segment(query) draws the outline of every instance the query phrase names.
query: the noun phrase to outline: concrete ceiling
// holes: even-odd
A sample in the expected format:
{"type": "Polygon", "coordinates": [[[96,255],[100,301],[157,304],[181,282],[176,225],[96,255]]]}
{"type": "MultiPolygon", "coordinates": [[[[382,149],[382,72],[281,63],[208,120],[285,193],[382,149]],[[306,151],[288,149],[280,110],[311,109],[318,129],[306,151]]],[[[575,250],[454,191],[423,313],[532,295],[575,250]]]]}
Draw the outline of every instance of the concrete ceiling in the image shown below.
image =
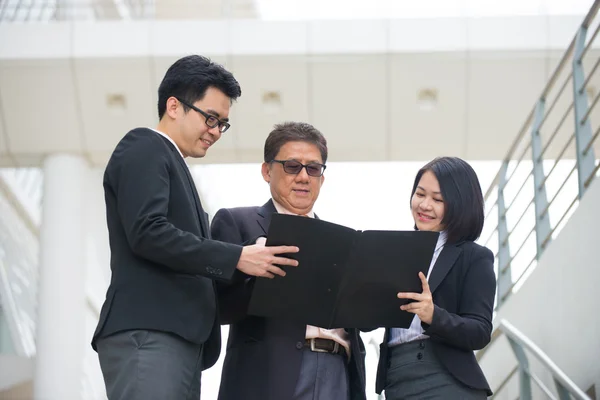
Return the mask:
{"type": "Polygon", "coordinates": [[[44,22],[64,20],[73,20],[77,21],[88,20],[124,20],[152,18],[161,19],[206,19],[229,18],[259,18],[256,1],[252,0],[178,0],[176,4],[171,0],[143,0],[131,1],[109,0],[48,1],[40,2],[25,2],[18,0],[5,0],[0,2],[0,22],[44,22]]]}
{"type": "MultiPolygon", "coordinates": [[[[331,161],[352,161],[421,160],[444,154],[457,155],[471,160],[502,159],[534,104],[562,52],[540,51],[463,51],[457,52],[333,55],[241,55],[212,57],[234,72],[242,87],[242,96],[232,109],[232,127],[204,159],[194,162],[213,163],[254,162],[261,161],[263,142],[274,123],[286,120],[300,120],[313,123],[329,140],[331,161]],[[420,109],[418,95],[424,88],[437,92],[437,104],[429,111],[420,109]],[[266,92],[277,92],[282,100],[279,107],[267,107],[262,100],[266,92]]],[[[156,125],[156,90],[166,70],[176,57],[114,57],[98,58],[0,60],[0,165],[38,166],[45,155],[52,152],[72,152],[86,154],[94,165],[103,165],[120,138],[132,127],[156,125]],[[125,102],[121,107],[109,107],[110,98],[125,102]]],[[[600,54],[600,50],[591,50],[586,57],[586,71],[590,70],[600,54]]],[[[600,77],[593,77],[591,84],[596,93],[600,88],[600,77]]],[[[555,112],[558,119],[563,115],[559,104],[555,112]]],[[[565,99],[563,111],[570,99],[565,99]]],[[[565,93],[571,95],[570,87],[565,93]]]]}
{"type": "Polygon", "coordinates": [[[144,5],[149,9],[149,15],[153,15],[156,19],[174,19],[178,20],[187,19],[207,19],[230,18],[258,18],[257,3],[253,0],[212,0],[178,1],[175,7],[173,0],[155,0],[144,5]]]}

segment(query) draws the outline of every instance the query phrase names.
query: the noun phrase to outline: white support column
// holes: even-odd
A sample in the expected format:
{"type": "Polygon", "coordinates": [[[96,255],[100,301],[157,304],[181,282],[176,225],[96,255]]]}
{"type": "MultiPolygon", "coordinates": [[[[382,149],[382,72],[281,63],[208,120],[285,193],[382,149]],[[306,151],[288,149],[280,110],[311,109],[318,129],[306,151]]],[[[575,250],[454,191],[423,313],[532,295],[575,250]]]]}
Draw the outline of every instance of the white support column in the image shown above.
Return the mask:
{"type": "Polygon", "coordinates": [[[38,287],[38,314],[36,342],[37,350],[34,383],[34,398],[38,400],[81,399],[85,323],[85,193],[88,165],[83,157],[66,154],[49,155],[44,162],[44,188],[40,242],[40,273],[38,287]]]}

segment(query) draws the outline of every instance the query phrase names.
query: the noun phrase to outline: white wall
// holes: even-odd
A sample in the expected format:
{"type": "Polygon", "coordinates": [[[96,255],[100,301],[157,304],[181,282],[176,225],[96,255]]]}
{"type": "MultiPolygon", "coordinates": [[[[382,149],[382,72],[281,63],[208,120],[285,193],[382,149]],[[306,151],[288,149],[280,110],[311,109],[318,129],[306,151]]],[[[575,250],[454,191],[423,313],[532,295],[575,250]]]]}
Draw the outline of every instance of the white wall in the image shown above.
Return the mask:
{"type": "MultiPolygon", "coordinates": [[[[600,389],[600,313],[597,308],[600,301],[600,254],[597,230],[600,223],[600,180],[596,180],[588,190],[578,208],[560,234],[544,253],[536,269],[517,293],[513,294],[499,310],[496,320],[506,319],[535,343],[584,391],[595,384],[597,393],[600,389]]],[[[506,339],[502,337],[488,348],[480,363],[494,391],[517,363],[506,339]]],[[[514,400],[517,396],[518,380],[515,375],[507,387],[494,398],[514,400]]],[[[529,356],[532,369],[549,387],[554,388],[550,374],[529,356]]],[[[544,398],[532,381],[533,398],[544,398]]]]}

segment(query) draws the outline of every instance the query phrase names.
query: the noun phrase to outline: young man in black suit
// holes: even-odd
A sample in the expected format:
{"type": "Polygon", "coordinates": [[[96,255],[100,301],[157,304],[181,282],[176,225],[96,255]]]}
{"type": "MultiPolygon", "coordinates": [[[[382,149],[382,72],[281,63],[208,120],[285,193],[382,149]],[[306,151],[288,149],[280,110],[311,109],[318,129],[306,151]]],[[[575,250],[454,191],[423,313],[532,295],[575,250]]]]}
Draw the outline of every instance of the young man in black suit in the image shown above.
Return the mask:
{"type": "Polygon", "coordinates": [[[192,177],[185,162],[184,157],[204,157],[207,151],[230,126],[228,119],[231,103],[241,95],[240,86],[231,73],[202,56],[188,56],[177,61],[168,70],[158,90],[158,112],[160,121],[157,129],[137,128],[127,133],[114,150],[105,171],[104,184],[112,276],[92,345],[97,350],[109,400],[200,399],[200,371],[214,365],[220,351],[220,329],[216,305],[215,281],[229,282],[236,269],[250,276],[271,277],[275,274],[284,275],[283,271],[273,264],[297,265],[276,254],[298,251],[290,246],[273,249],[255,245],[242,247],[243,243],[232,244],[211,240],[207,216],[203,209],[192,177]]]}
{"type": "MultiPolygon", "coordinates": [[[[219,395],[220,400],[365,400],[365,385],[364,346],[356,329],[324,329],[285,319],[256,317],[245,314],[255,279],[251,277],[242,277],[231,285],[219,285],[219,306],[223,323],[231,324],[219,395]]],[[[314,217],[313,206],[318,197],[324,178],[323,174],[327,157],[327,145],[322,133],[307,123],[285,123],[275,127],[266,140],[262,176],[269,184],[272,198],[261,207],[248,207],[219,210],[213,219],[212,234],[217,239],[239,244],[260,236],[265,239],[271,216],[276,212],[314,217]]],[[[306,288],[306,294],[310,297],[310,288],[306,288]]]]}

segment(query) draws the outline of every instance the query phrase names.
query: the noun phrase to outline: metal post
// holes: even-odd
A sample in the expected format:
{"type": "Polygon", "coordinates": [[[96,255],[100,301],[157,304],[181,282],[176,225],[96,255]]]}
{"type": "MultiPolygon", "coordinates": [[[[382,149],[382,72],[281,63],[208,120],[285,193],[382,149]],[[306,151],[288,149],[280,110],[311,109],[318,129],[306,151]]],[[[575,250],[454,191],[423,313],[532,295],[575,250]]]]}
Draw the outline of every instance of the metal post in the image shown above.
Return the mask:
{"type": "Polygon", "coordinates": [[[510,262],[510,249],[508,239],[508,232],[506,216],[506,209],[504,197],[504,191],[506,184],[506,179],[508,167],[508,161],[504,161],[501,167],[498,186],[498,196],[497,200],[498,216],[498,277],[497,281],[498,291],[498,295],[497,306],[500,306],[504,301],[512,285],[512,278],[510,262]]]}
{"type": "Polygon", "coordinates": [[[524,350],[521,345],[508,336],[507,338],[519,363],[519,381],[520,391],[519,400],[531,400],[532,398],[531,379],[529,373],[529,366],[527,357],[524,350]]]}
{"type": "Polygon", "coordinates": [[[555,386],[557,390],[558,396],[560,400],[570,400],[571,396],[568,390],[556,379],[554,379],[555,386]]]}
{"type": "Polygon", "coordinates": [[[544,247],[544,243],[551,231],[549,217],[549,213],[547,209],[548,204],[544,180],[545,176],[543,168],[542,149],[543,148],[539,129],[544,116],[545,100],[541,98],[536,105],[534,120],[531,133],[534,189],[535,223],[537,250],[536,256],[539,261],[544,247]]]}
{"type": "Polygon", "coordinates": [[[573,59],[573,77],[574,99],[575,125],[576,148],[579,192],[579,199],[581,199],[586,189],[585,182],[593,172],[595,167],[595,160],[593,146],[585,153],[585,149],[590,142],[592,137],[592,133],[588,110],[588,104],[586,88],[584,86],[585,80],[585,76],[583,68],[582,56],[585,46],[587,31],[587,27],[581,26],[577,34],[573,59]]]}

